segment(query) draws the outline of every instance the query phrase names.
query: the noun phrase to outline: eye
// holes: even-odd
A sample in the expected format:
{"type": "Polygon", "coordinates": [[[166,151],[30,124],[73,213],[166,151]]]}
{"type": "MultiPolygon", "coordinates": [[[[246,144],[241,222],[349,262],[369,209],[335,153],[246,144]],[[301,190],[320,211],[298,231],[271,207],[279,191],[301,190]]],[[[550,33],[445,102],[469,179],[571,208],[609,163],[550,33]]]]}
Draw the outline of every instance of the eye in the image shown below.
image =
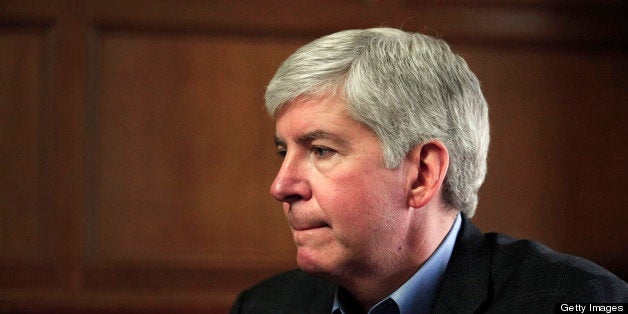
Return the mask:
{"type": "Polygon", "coordinates": [[[318,159],[325,159],[331,157],[335,152],[334,150],[326,147],[317,146],[313,146],[315,147],[312,147],[312,151],[318,159]]]}
{"type": "Polygon", "coordinates": [[[277,147],[277,155],[281,157],[281,158],[285,158],[287,151],[288,150],[284,147],[277,147]]]}

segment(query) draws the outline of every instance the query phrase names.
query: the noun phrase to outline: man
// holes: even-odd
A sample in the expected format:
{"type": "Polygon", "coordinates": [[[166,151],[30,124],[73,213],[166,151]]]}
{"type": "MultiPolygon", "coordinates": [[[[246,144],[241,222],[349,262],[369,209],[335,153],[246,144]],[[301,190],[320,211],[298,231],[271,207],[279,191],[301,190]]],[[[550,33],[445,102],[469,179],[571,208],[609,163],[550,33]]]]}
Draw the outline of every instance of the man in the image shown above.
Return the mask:
{"type": "Polygon", "coordinates": [[[408,33],[395,29],[380,28],[344,31],[321,38],[299,49],[282,64],[267,88],[266,109],[276,120],[275,142],[283,163],[271,187],[271,194],[281,202],[297,248],[297,262],[300,269],[271,278],[240,294],[231,313],[392,313],[553,312],[555,302],[627,302],[628,288],[625,282],[591,262],[554,252],[536,242],[515,240],[499,234],[482,234],[469,221],[477,205],[477,192],[485,177],[489,134],[488,109],[477,79],[463,59],[451,52],[446,43],[425,35],[408,33]]]}

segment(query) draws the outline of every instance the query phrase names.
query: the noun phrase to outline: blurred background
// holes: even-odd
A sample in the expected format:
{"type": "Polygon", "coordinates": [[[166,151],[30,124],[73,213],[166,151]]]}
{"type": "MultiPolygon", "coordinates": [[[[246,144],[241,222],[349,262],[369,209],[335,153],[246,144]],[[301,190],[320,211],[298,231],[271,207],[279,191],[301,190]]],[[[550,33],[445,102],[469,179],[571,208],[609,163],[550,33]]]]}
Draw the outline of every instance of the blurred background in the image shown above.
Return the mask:
{"type": "Polygon", "coordinates": [[[238,291],[274,273],[295,267],[293,242],[278,203],[267,193],[279,163],[272,140],[273,124],[263,110],[263,90],[281,61],[298,47],[317,37],[343,29],[388,26],[422,32],[443,38],[466,59],[479,78],[490,106],[492,133],[488,174],[474,222],[486,232],[498,231],[543,242],[554,249],[588,258],[626,279],[628,274],[627,208],[628,200],[627,141],[628,75],[626,8],[625,1],[567,0],[472,0],[446,1],[376,0],[296,1],[94,0],[0,1],[0,313],[227,313],[238,291]]]}

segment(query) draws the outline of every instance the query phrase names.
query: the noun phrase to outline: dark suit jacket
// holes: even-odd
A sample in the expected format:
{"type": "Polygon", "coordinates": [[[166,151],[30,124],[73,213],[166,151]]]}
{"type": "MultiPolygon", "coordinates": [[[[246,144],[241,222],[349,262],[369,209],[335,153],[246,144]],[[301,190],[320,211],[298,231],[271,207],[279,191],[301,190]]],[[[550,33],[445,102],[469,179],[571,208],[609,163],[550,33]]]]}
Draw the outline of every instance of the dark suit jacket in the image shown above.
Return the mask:
{"type": "MultiPolygon", "coordinates": [[[[628,284],[597,265],[584,259],[556,252],[534,241],[524,240],[519,241],[504,235],[494,233],[483,234],[468,219],[464,219],[434,307],[434,313],[553,313],[555,303],[614,302],[628,302],[628,284]]],[[[297,269],[271,278],[241,293],[233,306],[231,313],[331,313],[336,285],[310,276],[297,269]]]]}

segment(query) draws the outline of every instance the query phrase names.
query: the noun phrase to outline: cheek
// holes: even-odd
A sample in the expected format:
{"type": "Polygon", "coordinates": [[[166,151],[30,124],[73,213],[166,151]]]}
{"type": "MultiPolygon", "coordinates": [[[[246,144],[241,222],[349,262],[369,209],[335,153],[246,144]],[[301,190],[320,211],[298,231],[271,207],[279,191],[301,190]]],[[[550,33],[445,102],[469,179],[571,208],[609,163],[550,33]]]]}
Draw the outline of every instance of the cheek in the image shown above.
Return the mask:
{"type": "Polygon", "coordinates": [[[359,189],[355,188],[355,182],[343,181],[332,184],[328,183],[319,187],[317,195],[317,203],[330,221],[336,231],[348,229],[358,224],[365,215],[363,208],[364,203],[368,198],[364,191],[359,189]]]}
{"type": "Polygon", "coordinates": [[[346,169],[337,169],[333,177],[319,176],[316,181],[312,181],[313,193],[317,202],[335,228],[342,228],[335,231],[352,234],[365,229],[369,232],[378,228],[378,224],[390,220],[392,214],[405,206],[404,190],[402,177],[396,171],[388,169],[366,170],[378,168],[375,165],[361,163],[359,166],[354,165],[346,169]]]}
{"type": "Polygon", "coordinates": [[[374,232],[383,231],[391,221],[396,219],[397,214],[401,214],[406,206],[406,197],[402,182],[390,176],[374,176],[354,177],[339,184],[329,185],[326,192],[331,197],[321,200],[321,207],[325,206],[329,211],[328,215],[338,223],[347,228],[352,228],[358,230],[344,230],[352,233],[362,229],[368,232],[374,232]]]}
{"type": "Polygon", "coordinates": [[[353,181],[344,184],[328,186],[325,192],[327,197],[318,200],[320,206],[326,213],[335,230],[339,235],[350,236],[358,233],[371,232],[377,229],[379,222],[387,213],[390,209],[389,203],[384,195],[379,194],[371,189],[363,184],[353,181]]]}

